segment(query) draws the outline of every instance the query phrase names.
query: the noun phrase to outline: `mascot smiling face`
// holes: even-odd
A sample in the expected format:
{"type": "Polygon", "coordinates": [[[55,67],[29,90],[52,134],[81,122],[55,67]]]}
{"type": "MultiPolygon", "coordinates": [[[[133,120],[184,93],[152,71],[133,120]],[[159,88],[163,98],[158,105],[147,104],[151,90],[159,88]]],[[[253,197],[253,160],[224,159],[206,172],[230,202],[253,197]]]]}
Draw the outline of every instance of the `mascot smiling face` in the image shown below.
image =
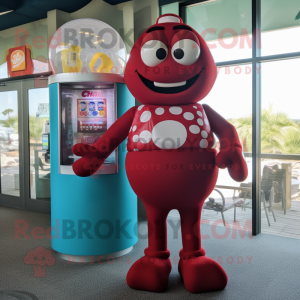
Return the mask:
{"type": "Polygon", "coordinates": [[[172,105],[196,103],[205,97],[211,89],[215,81],[217,74],[217,68],[207,45],[203,39],[194,29],[187,25],[176,15],[168,14],[162,16],[157,20],[156,24],[147,29],[139,38],[133,47],[125,72],[125,81],[131,93],[143,104],[158,105],[172,105]]]}

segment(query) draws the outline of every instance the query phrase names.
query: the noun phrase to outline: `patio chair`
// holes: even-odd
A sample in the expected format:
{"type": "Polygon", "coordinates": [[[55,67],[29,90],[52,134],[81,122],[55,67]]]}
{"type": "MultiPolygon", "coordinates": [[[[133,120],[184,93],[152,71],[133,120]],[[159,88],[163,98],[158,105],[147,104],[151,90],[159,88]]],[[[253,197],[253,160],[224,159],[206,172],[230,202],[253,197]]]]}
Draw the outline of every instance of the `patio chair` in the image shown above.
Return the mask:
{"type": "Polygon", "coordinates": [[[203,209],[212,210],[216,211],[221,213],[224,226],[226,226],[224,214],[224,212],[232,208],[234,208],[234,223],[236,220],[236,207],[240,206],[243,204],[243,200],[241,199],[236,200],[232,198],[233,202],[227,202],[226,204],[226,200],[224,196],[220,190],[216,188],[213,190],[215,191],[221,196],[222,202],[222,203],[215,202],[215,199],[213,198],[209,198],[209,201],[205,202],[203,209]]]}
{"type": "Polygon", "coordinates": [[[279,169],[277,164],[275,168],[266,166],[265,166],[263,170],[262,183],[261,181],[262,186],[262,190],[263,189],[265,193],[265,197],[266,201],[270,201],[271,205],[273,203],[277,203],[282,202],[282,208],[284,212],[285,215],[286,213],[286,205],[285,186],[286,170],[284,169],[279,169]],[[274,190],[272,197],[272,199],[270,193],[272,186],[274,190]]]}
{"type": "MultiPolygon", "coordinates": [[[[270,227],[270,223],[268,214],[267,210],[272,213],[274,221],[276,222],[276,220],[274,212],[272,206],[272,204],[274,200],[274,189],[271,182],[268,180],[266,181],[262,181],[261,192],[261,197],[263,206],[266,216],[268,224],[270,227]],[[266,191],[271,196],[269,200],[267,202],[266,197],[266,191]]],[[[240,190],[239,191],[238,188],[234,190],[233,198],[238,202],[242,200],[243,202],[242,206],[242,210],[246,210],[246,208],[252,208],[252,191],[247,191],[247,192],[240,190]],[[236,190],[239,193],[237,197],[235,196],[236,190]]],[[[249,183],[242,183],[241,182],[240,187],[252,187],[252,183],[251,182],[249,183]]]]}

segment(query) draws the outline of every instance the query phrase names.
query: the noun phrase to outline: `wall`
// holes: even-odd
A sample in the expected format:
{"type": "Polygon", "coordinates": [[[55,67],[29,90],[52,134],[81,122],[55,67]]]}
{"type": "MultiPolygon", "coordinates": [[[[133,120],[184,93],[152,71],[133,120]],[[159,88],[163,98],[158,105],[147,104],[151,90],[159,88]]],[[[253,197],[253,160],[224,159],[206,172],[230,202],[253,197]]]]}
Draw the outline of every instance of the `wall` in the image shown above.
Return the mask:
{"type": "Polygon", "coordinates": [[[32,49],[32,55],[34,59],[40,56],[47,57],[47,52],[48,52],[46,44],[48,36],[47,29],[47,19],[43,19],[38,21],[37,21],[20,26],[1,31],[0,32],[0,65],[6,62],[6,51],[10,48],[16,47],[22,45],[22,41],[17,37],[21,37],[27,34],[26,43],[30,45],[32,49]],[[40,41],[45,41],[41,44],[40,41]]]}

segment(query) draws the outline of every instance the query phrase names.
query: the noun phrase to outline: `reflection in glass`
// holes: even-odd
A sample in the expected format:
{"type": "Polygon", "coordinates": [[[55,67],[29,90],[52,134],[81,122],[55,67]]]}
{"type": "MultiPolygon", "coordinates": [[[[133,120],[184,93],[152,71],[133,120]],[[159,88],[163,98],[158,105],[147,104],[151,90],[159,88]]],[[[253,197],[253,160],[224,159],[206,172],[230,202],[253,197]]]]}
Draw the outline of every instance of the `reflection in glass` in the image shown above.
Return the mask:
{"type": "Polygon", "coordinates": [[[6,58],[8,53],[8,49],[20,46],[20,44],[25,44],[21,41],[26,37],[26,45],[31,51],[33,61],[34,69],[34,74],[38,74],[50,71],[49,70],[47,59],[48,57],[48,46],[47,48],[48,31],[47,18],[40,20],[36,20],[33,22],[27,24],[23,24],[19,27],[15,27],[0,31],[0,73],[0,79],[8,78],[7,65],[6,58]]]}
{"type": "Polygon", "coordinates": [[[292,237],[300,237],[299,227],[300,195],[299,189],[300,181],[300,164],[298,160],[289,156],[300,155],[300,105],[297,98],[299,82],[298,68],[300,67],[300,59],[292,59],[290,60],[275,61],[261,64],[261,79],[262,83],[261,100],[262,109],[261,118],[261,162],[262,188],[265,192],[267,206],[271,206],[275,219],[270,213],[269,217],[269,224],[264,218],[265,214],[262,210],[262,231],[292,237]]]}
{"type": "MultiPolygon", "coordinates": [[[[240,183],[233,180],[228,173],[228,169],[219,169],[219,174],[216,186],[216,190],[211,193],[204,205],[203,218],[214,222],[218,219],[220,226],[223,226],[223,219],[231,226],[240,226],[245,230],[251,232],[252,228],[252,173],[251,140],[248,139],[248,135],[252,128],[252,86],[251,65],[239,65],[241,66],[223,67],[218,69],[218,76],[215,84],[213,88],[206,98],[199,103],[206,104],[210,106],[223,117],[236,127],[243,149],[248,168],[248,177],[244,182],[240,183]]],[[[219,150],[219,142],[217,142],[217,150],[219,150]]]]}
{"type": "Polygon", "coordinates": [[[283,1],[279,0],[261,0],[261,16],[262,38],[261,56],[265,56],[278,54],[282,54],[300,51],[300,11],[299,0],[287,0],[283,1]]]}
{"type": "Polygon", "coordinates": [[[8,92],[0,92],[0,151],[1,157],[0,161],[1,177],[1,188],[0,193],[3,194],[15,196],[20,196],[20,192],[19,151],[19,143],[18,120],[18,95],[17,91],[10,91],[8,92]]]}
{"type": "Polygon", "coordinates": [[[30,197],[33,199],[38,199],[50,201],[50,153],[48,149],[50,132],[49,115],[49,93],[48,88],[41,88],[37,89],[32,89],[28,90],[29,112],[29,132],[30,154],[30,197]]]}
{"type": "Polygon", "coordinates": [[[208,44],[211,52],[216,62],[236,60],[239,59],[251,58],[252,54],[252,25],[251,16],[252,12],[250,0],[222,0],[224,1],[206,2],[207,1],[186,8],[185,15],[187,24],[195,29],[205,40],[208,44]]]}

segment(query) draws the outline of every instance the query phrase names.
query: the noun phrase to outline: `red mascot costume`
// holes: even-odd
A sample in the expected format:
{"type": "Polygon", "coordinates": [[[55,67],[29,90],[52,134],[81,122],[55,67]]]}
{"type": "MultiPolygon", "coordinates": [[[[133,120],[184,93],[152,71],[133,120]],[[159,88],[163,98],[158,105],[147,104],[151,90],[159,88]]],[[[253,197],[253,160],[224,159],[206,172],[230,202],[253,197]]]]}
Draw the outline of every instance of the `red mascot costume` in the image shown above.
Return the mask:
{"type": "Polygon", "coordinates": [[[244,181],[247,176],[247,167],[237,133],[234,127],[207,105],[197,103],[207,95],[213,86],[217,75],[217,69],[208,47],[202,37],[193,29],[185,24],[177,15],[167,14],[158,18],[156,24],[147,29],[135,43],[125,70],[125,81],[129,90],[142,105],[130,109],[110,127],[104,135],[93,145],[77,144],[73,147],[74,154],[82,157],[73,164],[74,172],[79,176],[90,176],[97,169],[92,169],[96,159],[99,167],[115,148],[128,137],[126,162],[125,167],[131,187],[144,204],[147,212],[148,222],[148,247],[144,250],[145,255],[133,264],[127,275],[127,284],[134,289],[161,292],[167,288],[168,278],[172,267],[167,246],[167,228],[166,221],[169,211],[176,208],[180,213],[183,248],[180,252],[179,270],[187,290],[192,293],[221,290],[225,288],[227,283],[227,274],[217,262],[205,256],[205,251],[201,246],[200,224],[201,210],[205,199],[210,195],[217,181],[218,168],[227,168],[230,175],[235,181],[244,181]],[[213,132],[220,140],[220,153],[216,152],[213,132]]]}

